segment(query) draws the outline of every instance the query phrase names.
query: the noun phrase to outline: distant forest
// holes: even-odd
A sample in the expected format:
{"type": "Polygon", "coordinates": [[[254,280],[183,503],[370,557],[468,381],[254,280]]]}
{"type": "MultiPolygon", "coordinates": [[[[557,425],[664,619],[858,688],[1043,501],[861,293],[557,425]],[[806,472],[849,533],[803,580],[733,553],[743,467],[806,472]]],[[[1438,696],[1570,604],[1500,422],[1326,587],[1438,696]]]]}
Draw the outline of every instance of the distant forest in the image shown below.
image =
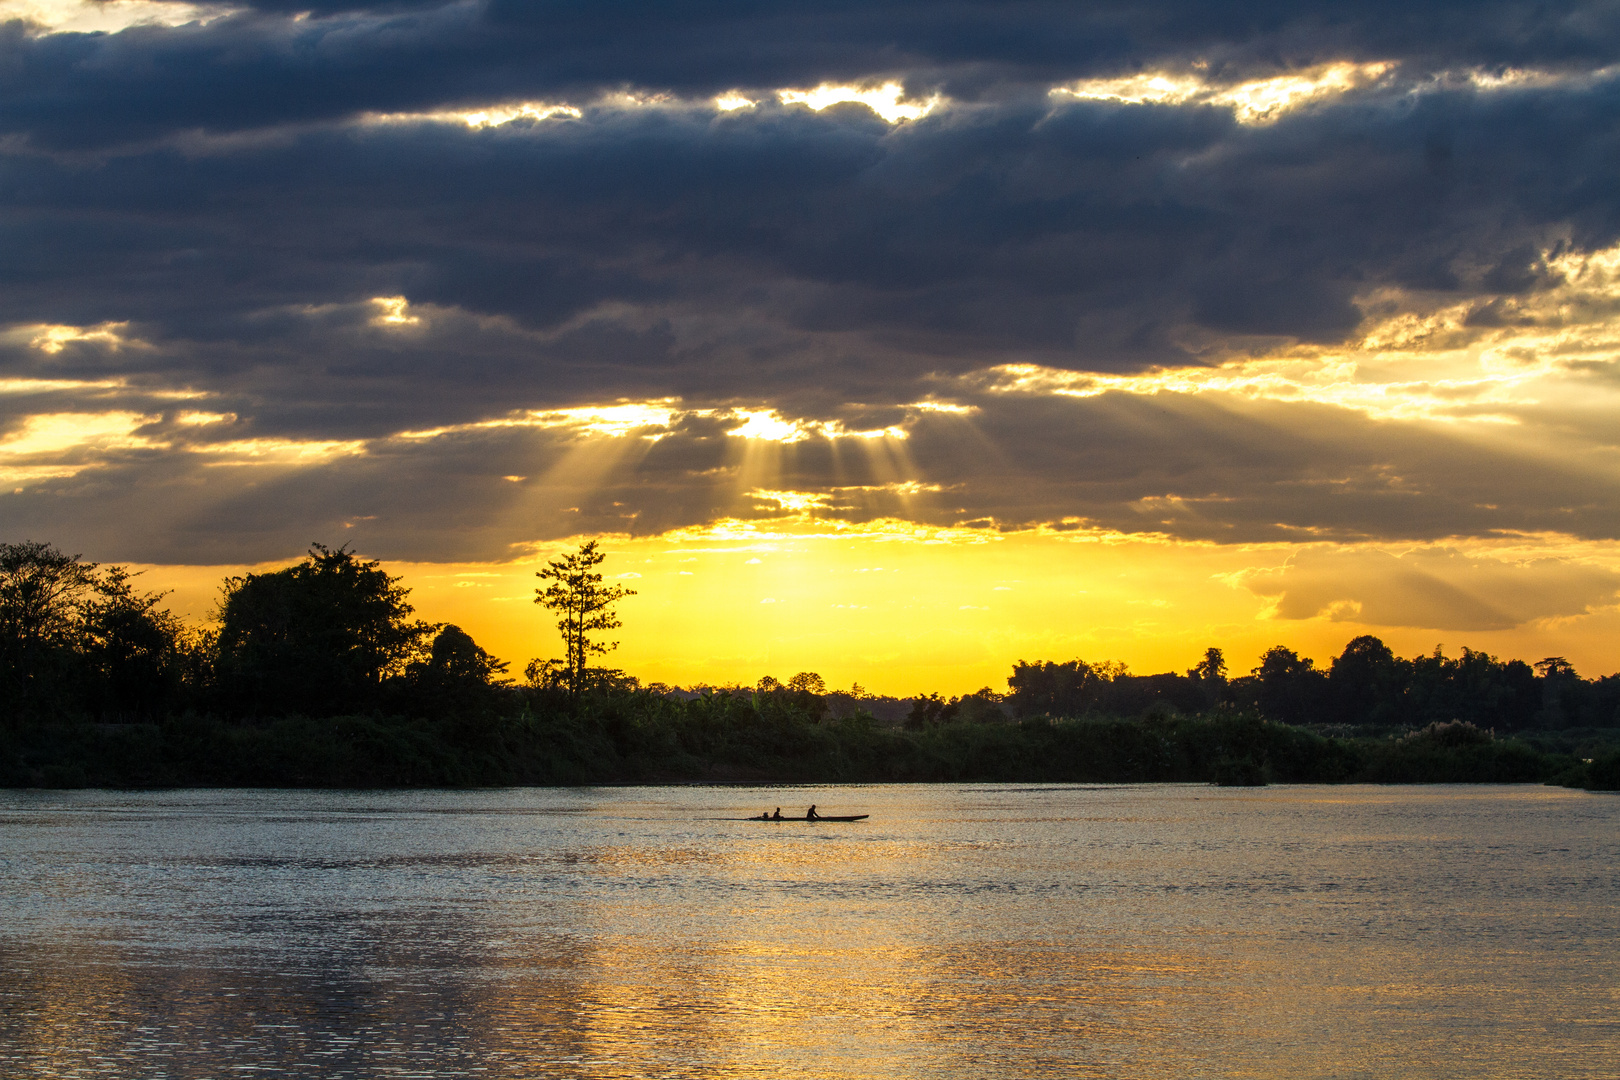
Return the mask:
{"type": "Polygon", "coordinates": [[[742,686],[667,687],[586,662],[610,650],[586,632],[618,625],[610,605],[625,592],[602,585],[593,544],[541,572],[555,582],[536,601],[559,613],[567,658],[528,663],[521,683],[461,629],[414,619],[407,587],[352,551],[317,546],[291,568],[225,580],[213,625],[188,627],[122,567],[102,567],[40,543],[0,544],[0,786],[326,785],[369,786],[668,781],[1042,780],[1271,782],[1548,781],[1599,788],[1620,787],[1620,674],[1586,680],[1558,656],[1530,664],[1473,651],[1400,658],[1374,636],[1357,637],[1323,670],[1281,645],[1268,650],[1250,674],[1231,676],[1220,648],[1208,648],[1189,671],[1134,676],[1120,662],[1017,662],[1004,692],[901,698],[829,690],[814,672],[742,686]]]}

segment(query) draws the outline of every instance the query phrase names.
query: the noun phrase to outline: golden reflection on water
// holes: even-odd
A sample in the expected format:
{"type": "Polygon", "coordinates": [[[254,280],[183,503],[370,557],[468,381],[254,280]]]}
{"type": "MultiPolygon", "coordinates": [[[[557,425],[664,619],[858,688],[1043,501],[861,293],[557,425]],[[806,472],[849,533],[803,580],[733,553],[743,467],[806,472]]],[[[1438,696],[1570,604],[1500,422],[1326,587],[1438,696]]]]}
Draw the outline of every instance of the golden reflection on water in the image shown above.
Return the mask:
{"type": "Polygon", "coordinates": [[[9,961],[1,969],[14,989],[5,1002],[5,1042],[13,1045],[16,1055],[36,1063],[41,1075],[68,1076],[82,1063],[114,1060],[125,1043],[128,1023],[120,1006],[129,989],[129,975],[106,962],[100,951],[84,943],[69,942],[52,958],[56,963],[33,970],[19,970],[9,961]]]}
{"type": "Polygon", "coordinates": [[[988,787],[817,790],[821,805],[856,802],[874,818],[857,826],[766,825],[723,820],[759,798],[718,789],[410,794],[235,793],[13,797],[0,819],[8,875],[0,881],[0,1076],[312,1076],[661,1077],[1610,1076],[1620,1055],[1617,848],[1620,800],[1537,789],[1026,789],[988,787]]]}
{"type": "Polygon", "coordinates": [[[1185,1036],[1186,995],[1210,996],[1193,987],[1202,959],[1106,955],[1019,941],[984,950],[895,944],[874,933],[841,935],[824,926],[805,925],[788,941],[742,940],[671,947],[632,937],[600,942],[590,950],[587,964],[563,974],[550,966],[515,965],[476,1008],[488,1021],[479,1058],[530,1066],[570,1064],[590,1075],[805,1076],[902,1076],[937,1070],[956,1075],[1035,1076],[1060,1067],[1068,1075],[1110,1075],[1104,1067],[1160,1057],[1152,1048],[1171,1032],[1185,1036]],[[1075,1051],[1094,1056],[1095,1072],[1075,1051]]]}

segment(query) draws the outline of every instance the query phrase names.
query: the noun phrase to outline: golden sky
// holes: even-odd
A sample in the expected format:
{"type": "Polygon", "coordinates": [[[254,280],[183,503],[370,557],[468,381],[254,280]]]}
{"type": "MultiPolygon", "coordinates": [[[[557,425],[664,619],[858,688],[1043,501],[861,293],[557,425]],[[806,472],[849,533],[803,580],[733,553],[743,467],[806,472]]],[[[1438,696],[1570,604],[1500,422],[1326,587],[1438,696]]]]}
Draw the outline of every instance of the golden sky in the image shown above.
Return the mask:
{"type": "MultiPolygon", "coordinates": [[[[621,603],[620,650],[608,661],[643,678],[680,685],[742,683],[814,670],[840,690],[857,683],[876,694],[966,693],[987,685],[1001,693],[1015,660],[1120,659],[1139,674],[1191,668],[1210,644],[1224,649],[1234,673],[1247,672],[1266,648],[1282,643],[1325,664],[1356,634],[1375,633],[1403,655],[1470,648],[1510,657],[1566,656],[1587,676],[1612,672],[1620,614],[1612,606],[1589,613],[1535,617],[1508,628],[1466,630],[1384,625],[1359,621],[1352,612],[1332,609],[1299,620],[1278,617],[1276,597],[1259,591],[1302,554],[1354,559],[1365,552],[1270,545],[1218,546],[1114,537],[1078,539],[1032,533],[995,537],[904,539],[886,535],[847,536],[783,531],[750,536],[684,536],[607,540],[606,578],[638,591],[621,603]]],[[[520,672],[527,659],[561,654],[552,617],[532,602],[540,560],[511,563],[387,563],[410,586],[419,617],[459,625],[520,672]]],[[[255,567],[145,567],[147,586],[173,588],[175,609],[206,617],[223,575],[255,567]]],[[[1421,565],[1435,550],[1419,546],[1403,554],[1421,565]]]]}

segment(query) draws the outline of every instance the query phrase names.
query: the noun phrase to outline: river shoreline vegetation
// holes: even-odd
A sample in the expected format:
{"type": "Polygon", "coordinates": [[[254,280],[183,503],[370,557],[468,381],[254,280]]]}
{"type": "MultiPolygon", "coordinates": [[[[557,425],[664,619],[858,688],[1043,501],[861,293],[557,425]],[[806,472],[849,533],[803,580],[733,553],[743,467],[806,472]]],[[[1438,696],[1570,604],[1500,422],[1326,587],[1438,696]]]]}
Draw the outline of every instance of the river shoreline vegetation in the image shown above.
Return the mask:
{"type": "Polygon", "coordinates": [[[705,782],[774,783],[931,781],[1305,783],[1535,782],[1620,790],[1620,674],[1585,680],[1557,656],[1533,664],[1471,652],[1400,658],[1373,636],[1356,637],[1325,669],[1278,645],[1247,675],[1230,676],[1220,649],[1210,647],[1189,671],[1137,676],[1119,662],[1018,662],[1002,692],[904,698],[829,690],[814,672],[742,686],[670,687],[586,663],[612,649],[589,634],[618,626],[611,605],[626,592],[603,584],[594,543],[548,566],[535,602],[559,614],[566,659],[530,661],[521,684],[459,627],[414,620],[407,587],[352,551],[315,545],[303,561],[283,570],[225,580],[213,626],[186,626],[121,567],[103,568],[40,543],[0,544],[0,787],[400,787],[705,782]]]}

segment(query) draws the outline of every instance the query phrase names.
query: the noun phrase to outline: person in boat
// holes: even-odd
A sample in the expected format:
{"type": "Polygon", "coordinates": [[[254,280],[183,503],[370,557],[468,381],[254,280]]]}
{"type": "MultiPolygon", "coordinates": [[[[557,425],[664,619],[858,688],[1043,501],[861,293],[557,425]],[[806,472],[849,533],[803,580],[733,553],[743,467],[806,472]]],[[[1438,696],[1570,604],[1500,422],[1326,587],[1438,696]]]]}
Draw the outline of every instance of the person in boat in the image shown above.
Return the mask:
{"type": "Polygon", "coordinates": [[[813,821],[818,819],[818,817],[815,804],[812,804],[807,811],[806,818],[807,821],[813,821]]]}
{"type": "Polygon", "coordinates": [[[782,816],[780,807],[776,807],[774,814],[770,816],[770,819],[779,821],[782,820],[782,816]]]}

